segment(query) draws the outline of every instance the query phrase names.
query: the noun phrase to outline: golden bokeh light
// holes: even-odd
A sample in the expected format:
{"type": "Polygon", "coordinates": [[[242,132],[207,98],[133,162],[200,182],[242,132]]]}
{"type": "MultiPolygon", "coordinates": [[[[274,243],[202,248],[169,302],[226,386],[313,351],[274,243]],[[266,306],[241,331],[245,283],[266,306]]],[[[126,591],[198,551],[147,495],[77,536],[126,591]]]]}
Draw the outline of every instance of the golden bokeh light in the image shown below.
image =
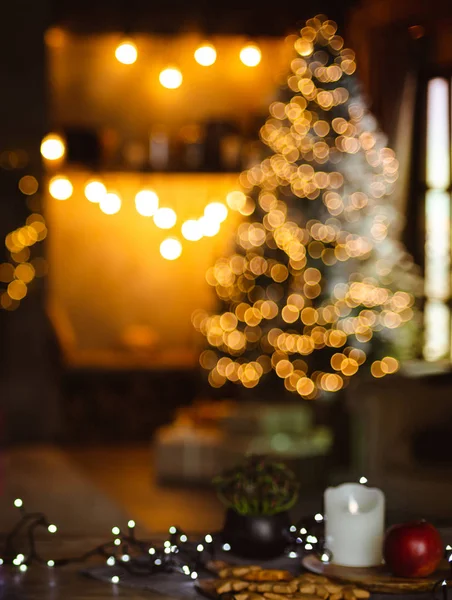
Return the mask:
{"type": "Polygon", "coordinates": [[[203,236],[208,237],[213,237],[219,233],[220,229],[220,222],[217,220],[208,218],[207,216],[202,216],[198,221],[203,236]]]}
{"type": "Polygon", "coordinates": [[[17,279],[10,282],[8,286],[7,291],[8,295],[14,300],[22,300],[26,296],[27,292],[27,285],[22,281],[17,279]]]}
{"type": "Polygon", "coordinates": [[[160,253],[164,259],[171,261],[175,260],[181,256],[182,252],[182,244],[178,239],[174,238],[168,238],[163,240],[160,246],[160,253]]]}
{"type": "Polygon", "coordinates": [[[262,56],[260,48],[255,44],[248,44],[242,48],[240,52],[240,59],[243,64],[248,67],[256,67],[261,61],[262,56]]]}
{"type": "Polygon", "coordinates": [[[203,66],[207,67],[212,65],[216,62],[217,54],[215,47],[209,43],[203,43],[195,50],[194,57],[197,63],[203,66]]]}
{"type": "Polygon", "coordinates": [[[229,207],[233,210],[239,211],[243,209],[246,204],[247,199],[245,194],[240,191],[232,191],[226,196],[226,201],[229,207]]]}
{"type": "Polygon", "coordinates": [[[157,210],[153,216],[154,222],[157,227],[161,229],[171,229],[176,224],[177,220],[177,216],[174,210],[170,208],[166,207],[162,207],[157,210]]]}
{"type": "Polygon", "coordinates": [[[183,81],[183,77],[181,72],[178,68],[174,67],[168,67],[161,71],[159,75],[159,80],[162,86],[168,89],[176,89],[181,86],[183,81]]]}
{"type": "Polygon", "coordinates": [[[117,213],[120,211],[122,203],[121,199],[118,194],[114,193],[108,193],[99,201],[99,207],[102,212],[107,215],[112,215],[117,213]]]}
{"type": "Polygon", "coordinates": [[[96,180],[92,180],[87,182],[84,189],[84,192],[86,199],[93,203],[100,203],[101,199],[105,197],[107,193],[107,189],[105,185],[101,182],[96,180]]]}
{"type": "Polygon", "coordinates": [[[41,154],[45,159],[49,161],[53,161],[61,159],[65,154],[66,149],[65,147],[65,143],[62,137],[56,134],[52,133],[44,137],[41,143],[40,150],[41,154]]]}
{"type": "Polygon", "coordinates": [[[52,197],[58,200],[64,201],[68,199],[72,196],[73,192],[73,187],[71,181],[67,177],[63,176],[55,176],[50,180],[49,185],[49,192],[52,197]]]}
{"type": "Polygon", "coordinates": [[[213,202],[208,204],[205,208],[204,212],[204,216],[209,220],[216,221],[219,223],[221,223],[225,221],[228,215],[228,210],[225,204],[220,202],[213,202]]]}
{"type": "Polygon", "coordinates": [[[154,216],[158,209],[159,205],[159,198],[156,192],[149,189],[145,189],[138,192],[135,197],[135,203],[136,209],[139,214],[143,216],[148,217],[154,216]]]}
{"type": "Polygon", "coordinates": [[[25,283],[30,283],[34,279],[35,275],[35,270],[33,266],[29,263],[24,262],[20,264],[16,267],[14,272],[14,276],[25,283]]]}
{"type": "Polygon", "coordinates": [[[186,240],[193,241],[199,241],[203,237],[202,226],[198,220],[191,219],[186,221],[182,224],[181,231],[183,236],[186,240]]]}
{"type": "Polygon", "coordinates": [[[35,194],[38,190],[39,186],[37,179],[33,176],[29,175],[24,175],[19,181],[18,186],[20,191],[25,195],[31,195],[35,194]]]}
{"type": "Polygon", "coordinates": [[[136,62],[138,55],[137,47],[133,42],[129,41],[123,41],[116,47],[115,54],[116,59],[121,63],[125,65],[130,65],[136,62]]]}

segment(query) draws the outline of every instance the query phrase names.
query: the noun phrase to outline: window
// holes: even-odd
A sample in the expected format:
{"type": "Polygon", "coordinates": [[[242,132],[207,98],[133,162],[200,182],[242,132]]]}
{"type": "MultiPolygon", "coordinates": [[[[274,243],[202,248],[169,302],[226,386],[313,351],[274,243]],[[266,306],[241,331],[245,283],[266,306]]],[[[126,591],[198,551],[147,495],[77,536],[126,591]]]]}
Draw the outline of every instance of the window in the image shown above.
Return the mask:
{"type": "Polygon", "coordinates": [[[423,354],[426,360],[433,361],[451,357],[451,233],[450,229],[451,207],[451,78],[436,77],[428,80],[427,91],[426,134],[426,155],[425,171],[426,175],[425,208],[425,293],[426,299],[424,316],[425,333],[423,354]]]}

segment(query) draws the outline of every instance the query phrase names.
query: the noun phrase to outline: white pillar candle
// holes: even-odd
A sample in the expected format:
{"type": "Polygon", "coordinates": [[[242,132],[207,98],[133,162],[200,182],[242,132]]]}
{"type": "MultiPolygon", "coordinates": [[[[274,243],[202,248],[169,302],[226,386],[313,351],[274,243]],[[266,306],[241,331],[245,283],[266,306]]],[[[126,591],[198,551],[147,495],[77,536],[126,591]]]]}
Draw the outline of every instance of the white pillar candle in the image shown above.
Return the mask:
{"type": "Polygon", "coordinates": [[[325,511],[325,535],[326,547],[332,552],[332,562],[339,565],[355,567],[367,567],[380,565],[382,561],[382,551],[385,522],[385,498],[383,492],[376,488],[369,488],[360,484],[345,483],[335,488],[328,488],[324,493],[325,511]]]}

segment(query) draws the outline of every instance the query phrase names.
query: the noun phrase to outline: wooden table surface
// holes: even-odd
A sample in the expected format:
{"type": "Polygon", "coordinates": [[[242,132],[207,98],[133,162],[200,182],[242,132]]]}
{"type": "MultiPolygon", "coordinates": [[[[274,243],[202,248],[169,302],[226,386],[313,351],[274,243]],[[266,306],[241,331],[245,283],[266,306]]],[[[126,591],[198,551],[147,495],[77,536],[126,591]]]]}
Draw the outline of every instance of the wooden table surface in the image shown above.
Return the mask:
{"type": "MultiPolygon", "coordinates": [[[[17,567],[7,566],[0,566],[0,600],[111,600],[117,598],[157,600],[163,599],[168,600],[167,596],[143,590],[137,590],[119,585],[105,583],[81,574],[83,568],[104,563],[92,558],[89,562],[66,565],[58,568],[49,568],[38,564],[30,566],[25,573],[21,573],[17,567]]],[[[41,543],[40,550],[43,556],[77,556],[87,549],[92,548],[104,541],[98,538],[73,538],[61,539],[57,541],[55,536],[57,551],[54,544],[41,543]]]]}

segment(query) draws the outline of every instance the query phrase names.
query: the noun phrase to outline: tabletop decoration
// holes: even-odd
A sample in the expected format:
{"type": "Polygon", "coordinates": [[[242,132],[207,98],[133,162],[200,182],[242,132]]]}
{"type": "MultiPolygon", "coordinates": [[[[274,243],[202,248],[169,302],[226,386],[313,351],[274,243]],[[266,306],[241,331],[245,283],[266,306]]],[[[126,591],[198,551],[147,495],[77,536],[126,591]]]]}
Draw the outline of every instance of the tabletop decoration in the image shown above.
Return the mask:
{"type": "Polygon", "coordinates": [[[444,550],[440,533],[433,525],[424,520],[410,522],[394,525],[386,532],[384,543],[384,558],[387,566],[394,575],[404,577],[425,577],[435,572],[443,558],[444,550]]]}
{"type": "Polygon", "coordinates": [[[267,558],[281,555],[291,542],[290,528],[291,522],[288,511],[295,503],[298,497],[298,483],[293,472],[287,466],[280,462],[265,456],[248,456],[243,463],[227,471],[215,478],[213,482],[219,497],[227,509],[222,535],[225,542],[229,543],[233,552],[238,555],[255,558],[267,558]]]}
{"type": "Polygon", "coordinates": [[[334,563],[345,566],[354,567],[368,567],[380,565],[382,561],[382,555],[385,521],[385,498],[383,492],[376,488],[370,488],[360,484],[346,483],[334,488],[328,488],[324,494],[325,505],[326,525],[325,532],[326,546],[332,553],[334,563]]]}
{"type": "MultiPolygon", "coordinates": [[[[170,526],[166,540],[155,541],[137,538],[135,521],[129,520],[124,531],[117,526],[112,527],[112,538],[104,543],[91,548],[86,548],[85,552],[75,556],[58,557],[54,556],[46,557],[39,551],[40,533],[44,530],[53,535],[59,531],[43,512],[26,512],[23,499],[17,498],[13,501],[20,514],[18,522],[5,537],[5,543],[0,553],[0,565],[7,565],[15,567],[24,574],[33,564],[40,564],[52,569],[76,563],[82,564],[95,557],[101,558],[105,560],[100,577],[105,580],[105,573],[109,573],[108,580],[114,584],[140,579],[147,585],[149,579],[161,575],[183,575],[188,581],[197,579],[200,572],[207,573],[209,569],[208,565],[218,556],[232,554],[231,544],[224,540],[222,532],[216,533],[207,533],[201,537],[189,537],[180,527],[170,526]]],[[[298,559],[304,555],[314,552],[326,560],[330,557],[324,549],[322,535],[323,517],[320,513],[313,517],[304,519],[303,523],[290,525],[287,532],[286,544],[281,553],[280,559],[284,564],[299,565],[298,559]]],[[[90,570],[94,573],[98,567],[90,570]]]]}

